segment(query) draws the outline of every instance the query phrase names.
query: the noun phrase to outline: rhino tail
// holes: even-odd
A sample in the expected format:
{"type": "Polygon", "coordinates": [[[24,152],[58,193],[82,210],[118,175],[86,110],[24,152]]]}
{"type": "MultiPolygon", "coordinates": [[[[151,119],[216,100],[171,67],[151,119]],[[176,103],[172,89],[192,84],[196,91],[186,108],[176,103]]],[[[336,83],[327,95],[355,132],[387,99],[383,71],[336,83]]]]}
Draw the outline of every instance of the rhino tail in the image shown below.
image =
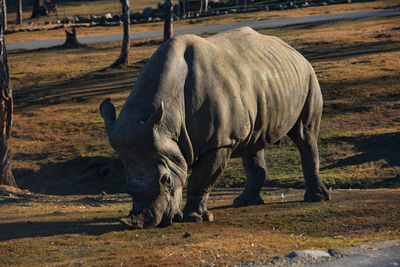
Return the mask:
{"type": "Polygon", "coordinates": [[[107,130],[110,126],[111,126],[116,119],[116,114],[114,105],[111,103],[110,98],[107,98],[101,103],[99,109],[100,109],[100,113],[104,121],[107,130]]]}

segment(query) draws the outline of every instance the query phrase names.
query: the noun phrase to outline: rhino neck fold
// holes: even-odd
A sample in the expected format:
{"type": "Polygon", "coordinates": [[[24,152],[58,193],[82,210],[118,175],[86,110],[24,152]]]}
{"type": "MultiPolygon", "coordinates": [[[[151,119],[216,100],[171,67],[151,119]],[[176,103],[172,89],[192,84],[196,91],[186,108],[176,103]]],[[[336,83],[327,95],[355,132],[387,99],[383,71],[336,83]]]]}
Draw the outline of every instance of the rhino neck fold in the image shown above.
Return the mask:
{"type": "Polygon", "coordinates": [[[191,141],[189,136],[187,132],[187,130],[185,126],[183,126],[181,130],[181,133],[179,137],[178,144],[180,150],[182,154],[185,159],[187,166],[190,167],[194,162],[194,153],[191,141]]]}

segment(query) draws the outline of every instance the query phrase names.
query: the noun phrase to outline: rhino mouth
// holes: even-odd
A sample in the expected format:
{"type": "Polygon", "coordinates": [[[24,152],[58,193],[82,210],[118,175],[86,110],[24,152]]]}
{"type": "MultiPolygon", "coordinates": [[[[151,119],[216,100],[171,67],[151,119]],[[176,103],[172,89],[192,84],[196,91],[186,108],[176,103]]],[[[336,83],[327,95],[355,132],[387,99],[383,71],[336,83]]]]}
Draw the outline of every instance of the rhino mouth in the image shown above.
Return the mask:
{"type": "Polygon", "coordinates": [[[128,216],[121,219],[121,223],[133,229],[139,229],[155,227],[164,227],[172,224],[173,216],[174,213],[170,207],[168,198],[166,196],[160,195],[156,197],[150,197],[154,194],[141,192],[133,191],[132,192],[130,184],[126,184],[125,187],[126,192],[132,196],[133,207],[128,216]]]}
{"type": "Polygon", "coordinates": [[[121,222],[129,227],[133,229],[140,229],[157,226],[157,219],[152,214],[152,212],[150,212],[150,209],[146,209],[140,212],[135,212],[133,209],[127,217],[121,219],[121,222]]]}
{"type": "Polygon", "coordinates": [[[132,229],[139,229],[155,227],[164,227],[168,226],[172,224],[173,216],[169,216],[170,212],[166,211],[162,214],[157,215],[152,208],[146,208],[139,212],[138,212],[133,209],[128,216],[120,219],[120,222],[125,225],[132,229]]]}
{"type": "Polygon", "coordinates": [[[144,227],[144,221],[143,216],[138,216],[132,217],[134,216],[130,215],[127,217],[121,218],[120,221],[123,224],[133,229],[143,229],[144,227]]]}

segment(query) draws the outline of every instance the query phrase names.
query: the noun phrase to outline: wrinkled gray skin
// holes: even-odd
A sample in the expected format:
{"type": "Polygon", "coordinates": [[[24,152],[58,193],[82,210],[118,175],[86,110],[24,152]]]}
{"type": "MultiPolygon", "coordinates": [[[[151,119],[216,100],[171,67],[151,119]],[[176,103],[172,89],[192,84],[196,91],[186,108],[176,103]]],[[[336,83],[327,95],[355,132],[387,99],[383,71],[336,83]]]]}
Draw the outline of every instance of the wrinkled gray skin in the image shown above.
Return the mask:
{"type": "Polygon", "coordinates": [[[182,189],[186,179],[188,167],[193,169],[188,182],[187,203],[183,210],[183,221],[212,221],[213,217],[206,207],[206,202],[216,180],[224,170],[230,157],[241,157],[247,174],[247,184],[243,193],[233,201],[235,206],[255,205],[264,203],[259,194],[267,174],[263,150],[267,145],[276,143],[286,135],[293,139],[300,152],[306,187],[305,201],[329,200],[330,196],[320,179],[317,140],[323,103],[319,85],[312,67],[304,57],[280,39],[259,34],[247,26],[205,38],[192,35],[185,35],[174,38],[163,44],[149,60],[140,75],[117,120],[114,107],[107,99],[99,107],[104,120],[110,143],[121,158],[127,170],[128,180],[125,189],[133,198],[133,208],[125,223],[135,228],[170,225],[173,219],[182,220],[180,209],[182,198],[182,189]]]}

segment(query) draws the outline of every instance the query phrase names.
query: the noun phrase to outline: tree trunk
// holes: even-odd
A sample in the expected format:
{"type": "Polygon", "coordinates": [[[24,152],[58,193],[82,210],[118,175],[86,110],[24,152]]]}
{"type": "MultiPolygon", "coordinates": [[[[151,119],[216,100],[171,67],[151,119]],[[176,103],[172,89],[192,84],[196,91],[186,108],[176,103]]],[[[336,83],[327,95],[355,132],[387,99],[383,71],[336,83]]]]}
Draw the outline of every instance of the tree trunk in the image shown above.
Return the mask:
{"type": "Polygon", "coordinates": [[[34,18],[42,16],[47,16],[46,8],[44,7],[43,0],[34,0],[33,3],[33,8],[31,18],[34,18]]]}
{"type": "Polygon", "coordinates": [[[165,20],[164,27],[164,41],[166,41],[173,37],[173,22],[172,24],[173,18],[173,5],[172,0],[165,0],[164,9],[164,16],[165,20]]]}
{"type": "Polygon", "coordinates": [[[23,19],[22,6],[22,0],[17,0],[17,24],[22,24],[23,19]]]}
{"type": "Polygon", "coordinates": [[[111,66],[116,67],[128,63],[128,59],[130,42],[130,15],[129,4],[129,0],[120,0],[122,5],[122,9],[123,29],[123,39],[122,44],[121,53],[119,57],[111,66]]]}
{"type": "Polygon", "coordinates": [[[7,30],[7,15],[6,0],[1,0],[1,9],[2,17],[1,22],[3,30],[7,30]]]}
{"type": "MultiPolygon", "coordinates": [[[[12,123],[13,107],[12,91],[10,81],[8,64],[4,39],[4,32],[3,27],[0,27],[0,97],[0,184],[12,186],[17,187],[14,177],[12,173],[10,164],[11,160],[10,145],[11,127],[12,123]]],[[[3,12],[1,12],[1,16],[3,19],[3,12]]]]}

